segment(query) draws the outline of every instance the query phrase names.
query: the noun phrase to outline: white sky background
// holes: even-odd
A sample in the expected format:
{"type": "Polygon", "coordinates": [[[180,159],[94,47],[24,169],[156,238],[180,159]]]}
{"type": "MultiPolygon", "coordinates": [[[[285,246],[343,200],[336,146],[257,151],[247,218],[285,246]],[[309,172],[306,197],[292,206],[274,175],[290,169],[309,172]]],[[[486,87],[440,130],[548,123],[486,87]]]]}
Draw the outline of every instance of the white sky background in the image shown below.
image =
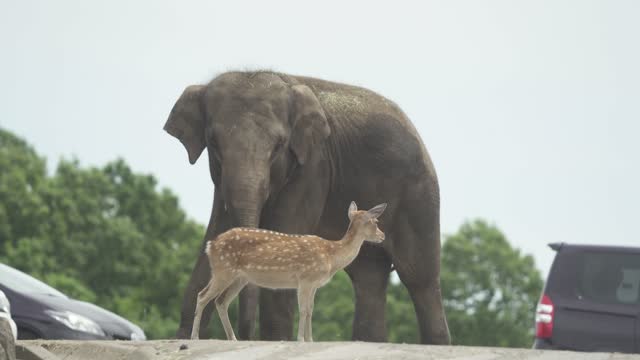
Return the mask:
{"type": "Polygon", "coordinates": [[[416,125],[434,160],[442,188],[442,232],[452,233],[467,219],[482,217],[498,226],[516,247],[535,256],[539,268],[546,274],[554,254],[545,245],[557,241],[640,245],[637,230],[640,199],[640,144],[640,1],[512,1],[330,1],[316,2],[290,1],[12,1],[0,0],[0,125],[24,137],[47,159],[52,170],[59,158],[77,156],[83,165],[100,165],[121,156],[138,172],[150,173],[176,193],[190,216],[203,224],[208,221],[213,192],[205,152],[196,166],[189,166],[184,148],[161,129],[171,108],[186,85],[205,82],[223,70],[265,67],[288,73],[312,76],[369,87],[397,102],[416,125]]]}

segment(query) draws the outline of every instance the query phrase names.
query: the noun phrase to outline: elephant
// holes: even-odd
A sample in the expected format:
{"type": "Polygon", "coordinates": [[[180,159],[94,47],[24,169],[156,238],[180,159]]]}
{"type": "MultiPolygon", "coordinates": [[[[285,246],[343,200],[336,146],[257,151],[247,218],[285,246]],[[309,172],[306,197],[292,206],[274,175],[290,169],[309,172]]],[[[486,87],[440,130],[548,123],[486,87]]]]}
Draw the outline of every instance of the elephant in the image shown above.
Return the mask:
{"type": "MultiPolygon", "coordinates": [[[[438,179],[431,159],[416,129],[406,115],[393,101],[365,88],[313,78],[265,70],[223,72],[205,84],[187,86],[172,108],[163,129],[184,144],[190,164],[194,164],[206,147],[214,192],[212,210],[204,240],[183,297],[180,323],[176,338],[189,338],[193,321],[197,294],[210,280],[209,265],[203,250],[206,242],[233,227],[252,227],[294,234],[312,234],[328,239],[339,239],[349,226],[343,211],[353,200],[366,208],[386,201],[389,206],[378,222],[387,239],[382,245],[366,244],[352,263],[345,269],[352,282],[355,296],[352,340],[386,342],[385,308],[386,293],[391,271],[395,270],[410,294],[418,321],[421,344],[450,344],[450,336],[442,301],[440,281],[440,200],[438,179]]],[[[292,340],[296,290],[271,290],[249,286],[240,293],[238,331],[240,339],[253,339],[255,323],[259,321],[260,337],[264,340],[292,340]]],[[[205,335],[212,310],[210,303],[203,315],[200,332],[205,335]]]]}

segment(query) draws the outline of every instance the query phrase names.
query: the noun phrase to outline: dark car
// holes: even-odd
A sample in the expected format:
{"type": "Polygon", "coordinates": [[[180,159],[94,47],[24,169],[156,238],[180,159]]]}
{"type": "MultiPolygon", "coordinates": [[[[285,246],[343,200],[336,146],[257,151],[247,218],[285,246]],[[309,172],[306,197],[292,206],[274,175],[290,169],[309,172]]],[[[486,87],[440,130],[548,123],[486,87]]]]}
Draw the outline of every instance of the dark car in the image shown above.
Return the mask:
{"type": "Polygon", "coordinates": [[[145,334],[138,326],[111,312],[92,304],[70,298],[57,290],[34,278],[18,270],[0,263],[0,288],[10,301],[12,316],[18,328],[18,339],[33,339],[40,338],[44,339],[111,340],[146,340],[145,334]]]}
{"type": "Polygon", "coordinates": [[[579,245],[560,243],[554,243],[548,245],[557,252],[549,274],[536,312],[536,338],[533,347],[537,349],[554,349],[584,351],[636,353],[640,353],[640,247],[630,247],[579,245]]]}

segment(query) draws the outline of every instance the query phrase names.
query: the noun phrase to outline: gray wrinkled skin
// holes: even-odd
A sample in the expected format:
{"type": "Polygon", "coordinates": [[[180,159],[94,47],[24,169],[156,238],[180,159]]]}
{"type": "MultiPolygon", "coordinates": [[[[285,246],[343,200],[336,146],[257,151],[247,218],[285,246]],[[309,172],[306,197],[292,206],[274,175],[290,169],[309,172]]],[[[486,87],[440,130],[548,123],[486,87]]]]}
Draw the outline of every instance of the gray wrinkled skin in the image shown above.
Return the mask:
{"type": "MultiPolygon", "coordinates": [[[[419,135],[405,114],[391,101],[367,89],[310,78],[265,71],[223,73],[207,84],[187,87],[174,106],[163,129],[183,143],[192,164],[207,150],[211,177],[215,187],[212,213],[203,244],[232,227],[257,227],[292,234],[314,234],[327,239],[339,239],[347,229],[348,221],[344,211],[354,199],[363,209],[385,202],[389,204],[378,225],[387,237],[383,244],[365,244],[356,259],[345,269],[352,280],[356,301],[352,336],[354,340],[386,341],[385,295],[392,264],[413,299],[423,344],[450,344],[450,336],[442,304],[439,275],[440,267],[439,187],[435,170],[419,135]]],[[[261,338],[265,340],[292,340],[296,292],[289,290],[275,291],[248,286],[240,293],[239,339],[252,338],[258,303],[261,338]]],[[[197,293],[210,281],[209,263],[201,250],[184,295],[178,337],[187,339],[191,333],[197,293]]],[[[205,336],[212,309],[210,305],[204,312],[200,332],[205,336]]]]}

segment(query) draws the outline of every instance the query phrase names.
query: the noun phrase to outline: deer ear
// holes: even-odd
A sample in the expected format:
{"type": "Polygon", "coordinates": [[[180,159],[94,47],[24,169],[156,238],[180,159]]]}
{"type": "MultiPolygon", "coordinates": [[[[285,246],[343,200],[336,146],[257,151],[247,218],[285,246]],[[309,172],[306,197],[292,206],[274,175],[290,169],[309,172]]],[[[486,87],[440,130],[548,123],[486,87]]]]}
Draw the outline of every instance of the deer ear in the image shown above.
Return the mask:
{"type": "Polygon", "coordinates": [[[382,203],[368,210],[366,215],[368,219],[375,219],[382,215],[387,206],[387,204],[386,203],[382,203]]]}
{"type": "Polygon", "coordinates": [[[353,201],[352,201],[349,207],[348,212],[348,216],[350,221],[352,220],[357,210],[357,206],[355,202],[353,201]]]}
{"type": "Polygon", "coordinates": [[[186,88],[173,107],[167,121],[164,126],[164,130],[181,142],[187,151],[190,164],[194,164],[197,160],[206,146],[205,129],[205,117],[202,105],[202,97],[205,87],[200,85],[194,85],[186,88]]]}
{"type": "Polygon", "coordinates": [[[325,114],[318,99],[308,86],[304,85],[295,85],[291,87],[293,95],[292,123],[292,130],[289,144],[297,159],[299,164],[302,165],[307,161],[314,146],[318,145],[328,137],[331,131],[327,122],[325,114]]]}

